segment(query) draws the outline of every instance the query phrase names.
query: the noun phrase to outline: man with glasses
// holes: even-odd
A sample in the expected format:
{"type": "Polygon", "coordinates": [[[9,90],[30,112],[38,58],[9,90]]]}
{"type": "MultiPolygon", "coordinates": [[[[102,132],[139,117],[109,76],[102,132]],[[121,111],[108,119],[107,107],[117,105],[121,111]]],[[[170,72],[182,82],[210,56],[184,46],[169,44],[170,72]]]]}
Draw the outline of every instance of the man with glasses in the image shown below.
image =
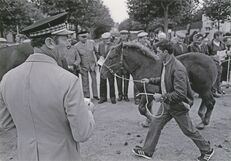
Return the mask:
{"type": "Polygon", "coordinates": [[[79,42],[76,45],[75,43],[75,48],[76,48],[79,54],[81,59],[80,66],[81,67],[80,71],[82,78],[82,83],[84,95],[85,98],[90,98],[90,95],[89,78],[88,74],[89,72],[92,80],[92,88],[93,98],[97,100],[99,100],[98,96],[97,81],[96,76],[97,62],[96,55],[97,51],[95,42],[92,40],[88,39],[89,34],[88,33],[86,30],[84,30],[78,33],[78,35],[79,42]]]}

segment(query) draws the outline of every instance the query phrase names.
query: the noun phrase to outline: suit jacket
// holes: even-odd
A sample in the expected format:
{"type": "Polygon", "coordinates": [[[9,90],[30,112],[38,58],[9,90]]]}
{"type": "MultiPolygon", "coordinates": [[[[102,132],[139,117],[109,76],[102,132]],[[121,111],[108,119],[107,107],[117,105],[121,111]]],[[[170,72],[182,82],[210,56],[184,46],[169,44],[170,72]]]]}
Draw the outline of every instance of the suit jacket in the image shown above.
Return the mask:
{"type": "Polygon", "coordinates": [[[79,142],[85,142],[90,136],[94,127],[94,120],[91,112],[89,111],[84,102],[82,89],[78,77],[58,66],[54,59],[46,55],[37,53],[30,56],[24,63],[10,71],[4,76],[0,85],[0,129],[8,129],[16,126],[17,134],[17,153],[19,161],[51,161],[55,160],[59,161],[63,160],[70,161],[80,161],[80,155],[79,142]]]}
{"type": "Polygon", "coordinates": [[[99,60],[100,56],[103,56],[105,59],[107,55],[113,45],[112,43],[107,46],[106,45],[104,42],[102,42],[99,44],[97,57],[99,60]]]}
{"type": "Polygon", "coordinates": [[[78,42],[75,46],[80,56],[81,60],[80,65],[83,70],[88,71],[95,71],[95,70],[97,63],[96,54],[97,50],[96,49],[95,42],[92,40],[87,40],[85,44],[81,42],[78,42]]]}

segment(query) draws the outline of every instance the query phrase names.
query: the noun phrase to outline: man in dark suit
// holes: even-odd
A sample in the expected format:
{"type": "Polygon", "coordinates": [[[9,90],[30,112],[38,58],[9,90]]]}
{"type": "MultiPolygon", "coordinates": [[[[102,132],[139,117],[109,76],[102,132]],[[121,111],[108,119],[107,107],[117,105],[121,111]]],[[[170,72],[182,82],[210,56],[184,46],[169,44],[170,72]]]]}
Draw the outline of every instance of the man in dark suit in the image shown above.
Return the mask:
{"type": "MultiPolygon", "coordinates": [[[[118,94],[119,96],[118,101],[122,101],[123,99],[127,102],[129,101],[128,96],[128,91],[129,81],[125,79],[129,79],[130,78],[130,74],[127,70],[122,67],[121,68],[117,74],[121,77],[124,77],[125,78],[123,81],[122,79],[117,77],[116,79],[117,81],[118,90],[118,94]]],[[[129,32],[126,30],[121,30],[120,33],[120,42],[127,42],[128,40],[128,36],[129,32]]]]}
{"type": "MultiPolygon", "coordinates": [[[[97,58],[100,59],[106,59],[107,55],[111,48],[113,44],[112,45],[111,38],[111,34],[108,32],[105,33],[101,35],[103,36],[101,36],[103,40],[99,45],[98,53],[97,58]]],[[[98,103],[100,104],[106,102],[107,100],[107,79],[105,79],[100,76],[100,99],[98,103]]],[[[111,102],[112,104],[116,104],[115,95],[114,79],[114,75],[111,74],[108,78],[109,83],[110,93],[111,102]]]]}

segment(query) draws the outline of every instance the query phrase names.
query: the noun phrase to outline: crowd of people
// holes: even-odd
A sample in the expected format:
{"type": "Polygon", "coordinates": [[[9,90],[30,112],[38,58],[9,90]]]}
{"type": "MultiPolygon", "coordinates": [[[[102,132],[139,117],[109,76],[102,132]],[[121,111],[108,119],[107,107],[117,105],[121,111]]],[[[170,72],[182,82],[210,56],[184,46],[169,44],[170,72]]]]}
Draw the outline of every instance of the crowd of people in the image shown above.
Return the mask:
{"type": "MultiPolygon", "coordinates": [[[[121,30],[119,36],[117,35],[115,36],[109,32],[102,34],[101,41],[98,43],[93,42],[95,41],[89,39],[89,33],[86,31],[82,31],[78,34],[78,38],[79,42],[71,46],[70,48],[76,51],[74,56],[70,49],[67,51],[65,56],[68,61],[68,65],[69,69],[78,76],[81,72],[84,95],[86,98],[90,98],[88,72],[90,73],[92,80],[92,88],[93,98],[99,100],[99,104],[103,103],[107,101],[107,80],[100,77],[100,85],[99,89],[100,97],[98,97],[97,83],[96,76],[96,71],[98,67],[97,62],[100,59],[105,59],[111,47],[121,42],[126,42],[131,41],[142,44],[150,49],[156,54],[156,44],[161,41],[169,39],[167,35],[163,31],[159,30],[156,34],[155,38],[153,39],[150,38],[147,32],[142,31],[137,34],[137,38],[133,40],[129,40],[129,31],[125,30],[121,30]]],[[[223,80],[226,80],[228,74],[227,70],[227,51],[230,51],[231,42],[231,38],[230,33],[223,34],[223,33],[219,31],[215,32],[212,41],[207,36],[208,34],[204,35],[199,32],[195,31],[191,35],[187,36],[181,32],[177,32],[175,37],[171,39],[174,45],[174,55],[176,56],[188,53],[193,52],[203,53],[209,56],[213,59],[217,66],[218,71],[218,75],[217,80],[213,88],[213,93],[214,97],[219,97],[225,93],[221,88],[222,74],[223,76],[223,80]],[[225,52],[226,54],[221,54],[225,52]],[[226,63],[221,62],[225,61],[226,63]]],[[[126,79],[122,79],[118,77],[116,78],[117,84],[118,94],[117,101],[123,101],[121,100],[129,101],[128,95],[128,91],[129,81],[130,75],[128,71],[121,66],[121,70],[117,72],[117,75],[126,79]]],[[[114,75],[110,75],[108,79],[110,91],[110,98],[112,103],[115,104],[116,103],[114,75]]],[[[139,104],[140,98],[136,96],[139,92],[134,85],[134,92],[135,104],[139,104]]],[[[99,68],[100,71],[100,65],[99,68]]]]}

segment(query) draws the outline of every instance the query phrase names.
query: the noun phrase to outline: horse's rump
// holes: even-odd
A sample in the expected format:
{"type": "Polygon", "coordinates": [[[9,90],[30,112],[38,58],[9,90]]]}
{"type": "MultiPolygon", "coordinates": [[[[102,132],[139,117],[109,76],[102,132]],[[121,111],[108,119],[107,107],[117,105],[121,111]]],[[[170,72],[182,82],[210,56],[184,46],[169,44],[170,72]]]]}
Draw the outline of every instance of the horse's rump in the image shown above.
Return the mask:
{"type": "Polygon", "coordinates": [[[33,53],[33,49],[30,43],[23,43],[23,44],[11,46],[3,48],[0,48],[0,80],[1,80],[3,75],[10,70],[15,67],[19,65],[25,61],[29,55],[33,53]]]}
{"type": "Polygon", "coordinates": [[[186,53],[188,54],[181,55],[176,58],[182,62],[182,63],[186,68],[189,75],[189,79],[190,79],[192,85],[192,89],[196,92],[200,94],[204,91],[210,90],[216,80],[217,74],[217,70],[215,62],[208,56],[204,54],[200,53],[186,53]]]}

